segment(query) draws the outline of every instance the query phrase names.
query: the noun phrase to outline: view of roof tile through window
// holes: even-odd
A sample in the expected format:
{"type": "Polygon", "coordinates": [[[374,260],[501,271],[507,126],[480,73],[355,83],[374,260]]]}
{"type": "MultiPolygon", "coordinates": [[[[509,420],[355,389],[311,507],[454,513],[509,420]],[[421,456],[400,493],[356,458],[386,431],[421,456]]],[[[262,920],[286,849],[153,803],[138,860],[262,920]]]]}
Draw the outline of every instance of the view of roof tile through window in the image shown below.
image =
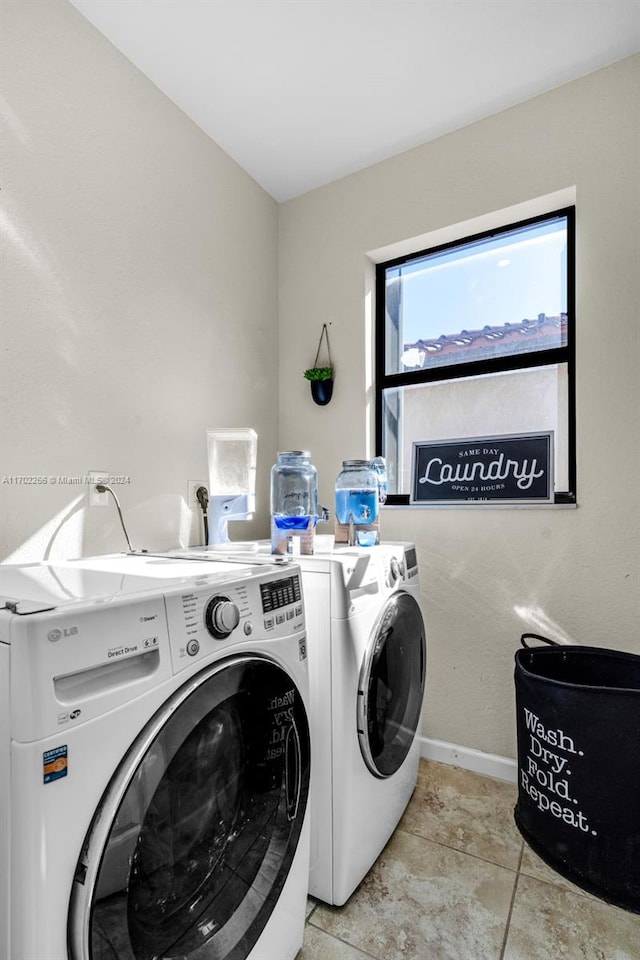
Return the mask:
{"type": "Polygon", "coordinates": [[[527,319],[498,326],[486,325],[480,330],[462,330],[457,334],[442,335],[436,339],[420,339],[413,343],[404,344],[402,363],[404,370],[424,369],[433,364],[457,363],[563,347],[567,345],[567,313],[556,316],[547,316],[542,312],[536,319],[527,319]]]}

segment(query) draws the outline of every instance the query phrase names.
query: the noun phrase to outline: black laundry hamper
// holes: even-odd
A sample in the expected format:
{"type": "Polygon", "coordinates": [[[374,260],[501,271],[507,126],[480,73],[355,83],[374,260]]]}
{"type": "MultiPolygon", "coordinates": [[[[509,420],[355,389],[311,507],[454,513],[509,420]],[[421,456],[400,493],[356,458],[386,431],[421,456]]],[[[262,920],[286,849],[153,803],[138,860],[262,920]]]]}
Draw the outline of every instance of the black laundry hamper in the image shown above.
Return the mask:
{"type": "Polygon", "coordinates": [[[613,904],[640,914],[640,656],[597,647],[557,644],[537,634],[523,634],[522,648],[515,653],[515,681],[518,759],[518,798],[514,813],[516,825],[529,845],[548,865],[580,887],[613,904]],[[548,646],[528,647],[530,638],[548,646]]]}

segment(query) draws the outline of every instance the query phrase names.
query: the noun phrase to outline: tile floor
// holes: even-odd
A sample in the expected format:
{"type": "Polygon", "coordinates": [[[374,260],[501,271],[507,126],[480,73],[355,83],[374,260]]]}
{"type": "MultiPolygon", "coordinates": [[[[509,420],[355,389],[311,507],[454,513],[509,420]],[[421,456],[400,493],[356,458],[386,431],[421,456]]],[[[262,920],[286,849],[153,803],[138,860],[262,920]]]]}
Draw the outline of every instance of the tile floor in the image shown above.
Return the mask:
{"type": "Polygon", "coordinates": [[[309,900],[304,947],[296,960],[640,960],[640,916],[609,905],[577,888],[550,869],[525,845],[513,822],[516,786],[443,764],[421,760],[418,784],[398,828],[366,878],[343,907],[337,908],[309,900]]]}

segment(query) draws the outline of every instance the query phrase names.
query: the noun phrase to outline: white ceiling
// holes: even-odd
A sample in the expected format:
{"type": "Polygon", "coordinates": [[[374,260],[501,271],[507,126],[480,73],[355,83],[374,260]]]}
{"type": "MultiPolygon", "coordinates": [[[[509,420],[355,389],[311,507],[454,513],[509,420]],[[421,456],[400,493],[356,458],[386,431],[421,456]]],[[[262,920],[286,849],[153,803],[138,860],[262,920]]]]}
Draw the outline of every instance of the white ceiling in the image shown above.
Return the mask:
{"type": "Polygon", "coordinates": [[[640,0],[70,0],[116,47],[278,201],[286,200],[577,78],[640,50],[640,0]]]}

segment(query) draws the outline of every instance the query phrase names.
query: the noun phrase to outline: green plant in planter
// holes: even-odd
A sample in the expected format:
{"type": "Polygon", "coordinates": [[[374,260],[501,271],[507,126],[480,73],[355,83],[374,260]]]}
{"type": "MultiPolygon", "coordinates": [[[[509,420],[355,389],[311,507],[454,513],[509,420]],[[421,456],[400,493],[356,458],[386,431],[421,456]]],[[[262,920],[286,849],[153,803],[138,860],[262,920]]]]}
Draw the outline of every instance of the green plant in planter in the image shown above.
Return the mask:
{"type": "Polygon", "coordinates": [[[313,366],[304,371],[304,376],[310,383],[311,395],[315,403],[319,405],[325,405],[329,403],[332,396],[334,380],[334,368],[331,359],[327,327],[325,323],[323,326],[317,351],[313,366]],[[318,365],[323,337],[326,338],[327,357],[328,363],[324,366],[318,365]]]}
{"type": "Polygon", "coordinates": [[[317,367],[317,366],[308,369],[304,371],[304,377],[310,381],[324,381],[333,379],[334,370],[332,366],[317,367]]]}

